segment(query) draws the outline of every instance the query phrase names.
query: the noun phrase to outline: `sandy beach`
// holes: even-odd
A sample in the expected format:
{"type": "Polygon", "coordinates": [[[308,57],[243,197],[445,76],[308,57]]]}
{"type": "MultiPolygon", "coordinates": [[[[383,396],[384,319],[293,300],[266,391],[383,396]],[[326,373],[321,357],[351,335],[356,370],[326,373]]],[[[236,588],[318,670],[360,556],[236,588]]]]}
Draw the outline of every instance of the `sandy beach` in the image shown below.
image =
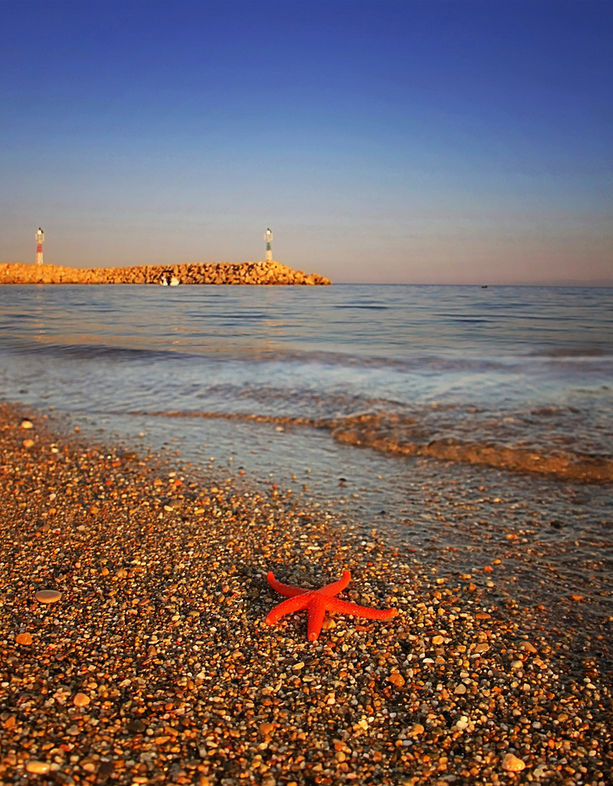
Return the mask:
{"type": "MultiPolygon", "coordinates": [[[[369,540],[332,509],[286,490],[251,486],[239,472],[200,471],[167,457],[127,452],[84,441],[52,418],[20,406],[0,406],[1,485],[0,610],[0,783],[241,784],[453,784],[578,783],[605,786],[613,781],[610,617],[590,613],[589,601],[574,586],[554,609],[544,606],[535,593],[522,597],[519,590],[494,603],[487,587],[509,572],[502,550],[476,573],[445,577],[416,553],[399,552],[374,530],[369,540]],[[283,582],[316,589],[350,571],[353,579],[341,598],[376,608],[398,607],[400,615],[386,622],[337,615],[327,619],[317,643],[307,641],[305,613],[296,613],[269,627],[262,621],[282,599],[265,581],[269,569],[283,582]],[[42,589],[62,594],[56,602],[42,603],[35,596],[42,589]]],[[[525,549],[523,568],[530,571],[530,549],[525,549]]]]}

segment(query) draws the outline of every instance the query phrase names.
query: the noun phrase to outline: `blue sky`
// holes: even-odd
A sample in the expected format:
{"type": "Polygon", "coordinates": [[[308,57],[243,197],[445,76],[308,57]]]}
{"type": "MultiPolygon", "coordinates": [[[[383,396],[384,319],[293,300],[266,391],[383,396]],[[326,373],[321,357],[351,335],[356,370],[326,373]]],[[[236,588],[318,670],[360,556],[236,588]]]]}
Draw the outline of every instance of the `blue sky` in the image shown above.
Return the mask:
{"type": "Polygon", "coordinates": [[[40,224],[46,232],[45,262],[77,266],[261,260],[266,226],[274,229],[274,258],[293,267],[326,274],[336,281],[423,283],[502,283],[613,278],[613,1],[466,0],[336,0],[117,2],[0,1],[0,262],[33,262],[35,254],[34,233],[40,224]]]}

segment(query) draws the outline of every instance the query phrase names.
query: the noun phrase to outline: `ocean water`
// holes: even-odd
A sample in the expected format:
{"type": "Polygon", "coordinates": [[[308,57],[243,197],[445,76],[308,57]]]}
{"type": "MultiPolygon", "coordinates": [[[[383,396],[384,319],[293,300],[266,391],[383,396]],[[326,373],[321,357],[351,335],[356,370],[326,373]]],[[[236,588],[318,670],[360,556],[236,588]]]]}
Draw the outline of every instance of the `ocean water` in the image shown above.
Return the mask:
{"type": "Polygon", "coordinates": [[[343,506],[347,517],[395,535],[406,544],[409,534],[422,544],[435,537],[431,500],[451,515],[458,505],[463,509],[445,533],[446,548],[483,548],[483,531],[475,522],[489,517],[501,540],[508,535],[499,506],[508,503],[509,528],[527,499],[538,499],[544,518],[561,523],[550,531],[559,541],[570,532],[591,538],[586,560],[602,554],[610,534],[611,484],[574,482],[613,479],[613,289],[546,287],[468,287],[340,285],[328,287],[241,287],[67,286],[6,286],[0,288],[0,397],[44,410],[68,413],[84,433],[115,440],[138,451],[163,449],[197,465],[241,469],[255,482],[270,483],[343,506]]]}
{"type": "Polygon", "coordinates": [[[303,420],[334,433],[350,424],[366,446],[384,435],[389,455],[408,444],[418,447],[442,439],[497,448],[528,448],[543,457],[552,454],[611,458],[613,441],[613,289],[568,288],[357,286],[318,288],[187,287],[171,289],[120,286],[6,287],[0,290],[0,381],[3,395],[88,415],[147,413],[190,415],[287,418],[289,423],[303,420]]]}

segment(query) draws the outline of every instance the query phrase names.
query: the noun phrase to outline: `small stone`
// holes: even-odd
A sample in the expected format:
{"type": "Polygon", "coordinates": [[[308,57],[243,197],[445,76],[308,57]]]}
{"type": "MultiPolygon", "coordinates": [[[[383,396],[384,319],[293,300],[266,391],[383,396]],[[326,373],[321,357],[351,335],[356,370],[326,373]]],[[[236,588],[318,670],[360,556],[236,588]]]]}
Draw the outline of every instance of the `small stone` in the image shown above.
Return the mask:
{"type": "Polygon", "coordinates": [[[24,440],[23,441],[23,445],[25,448],[29,448],[33,447],[35,443],[34,442],[32,439],[26,439],[24,440]]]}
{"type": "Polygon", "coordinates": [[[259,729],[260,733],[264,736],[270,736],[274,731],[275,727],[273,723],[261,723],[259,729]]]}
{"type": "Polygon", "coordinates": [[[444,643],[444,637],[441,635],[437,635],[432,638],[432,643],[435,645],[439,645],[443,643],[444,643]]]}
{"type": "Polygon", "coordinates": [[[523,640],[519,644],[519,648],[524,651],[532,653],[537,653],[537,649],[528,641],[523,640]]]}
{"type": "Polygon", "coordinates": [[[51,766],[49,762],[45,762],[37,760],[30,760],[26,762],[25,768],[27,772],[33,773],[42,774],[49,772],[51,766]]]}
{"type": "Polygon", "coordinates": [[[90,702],[90,698],[85,694],[79,691],[73,698],[73,704],[77,707],[82,707],[87,706],[90,702]]]}
{"type": "Polygon", "coordinates": [[[413,736],[417,736],[424,733],[425,729],[423,725],[419,723],[415,723],[417,724],[414,724],[410,731],[410,735],[413,736]]]}
{"type": "Polygon", "coordinates": [[[402,687],[405,683],[405,679],[399,672],[395,671],[390,674],[389,679],[390,682],[397,687],[402,687]]]}
{"type": "Polygon", "coordinates": [[[26,419],[22,421],[20,427],[27,430],[27,429],[31,429],[35,426],[34,425],[31,421],[26,419]]]}
{"type": "Polygon", "coordinates": [[[31,634],[27,632],[23,633],[17,634],[16,640],[17,644],[24,645],[24,646],[31,645],[33,640],[31,634]]]}
{"type": "Polygon", "coordinates": [[[519,772],[525,769],[525,763],[520,759],[511,753],[507,753],[503,758],[502,763],[502,769],[509,772],[519,772]]]}
{"type": "Polygon", "coordinates": [[[454,693],[458,695],[462,695],[466,693],[466,686],[461,683],[456,686],[454,693]]]}
{"type": "Polygon", "coordinates": [[[56,590],[45,589],[37,592],[35,596],[36,600],[43,604],[51,604],[59,601],[63,594],[56,590]]]}
{"type": "Polygon", "coordinates": [[[292,670],[295,671],[300,671],[303,667],[304,669],[305,664],[304,662],[298,662],[292,666],[292,670]]]}
{"type": "Polygon", "coordinates": [[[570,596],[572,601],[577,602],[583,600],[583,596],[578,594],[573,594],[570,596]]]}

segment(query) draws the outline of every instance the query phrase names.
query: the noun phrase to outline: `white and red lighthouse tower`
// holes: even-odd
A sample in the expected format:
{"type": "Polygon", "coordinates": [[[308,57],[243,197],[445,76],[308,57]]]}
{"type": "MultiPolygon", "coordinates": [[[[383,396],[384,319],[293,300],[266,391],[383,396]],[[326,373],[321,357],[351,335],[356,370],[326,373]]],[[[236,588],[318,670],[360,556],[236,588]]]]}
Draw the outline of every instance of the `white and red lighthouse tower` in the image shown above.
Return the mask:
{"type": "Polygon", "coordinates": [[[43,265],[43,250],[42,245],[44,241],[44,233],[40,226],[36,233],[37,251],[36,257],[36,261],[37,265],[43,265]]]}

